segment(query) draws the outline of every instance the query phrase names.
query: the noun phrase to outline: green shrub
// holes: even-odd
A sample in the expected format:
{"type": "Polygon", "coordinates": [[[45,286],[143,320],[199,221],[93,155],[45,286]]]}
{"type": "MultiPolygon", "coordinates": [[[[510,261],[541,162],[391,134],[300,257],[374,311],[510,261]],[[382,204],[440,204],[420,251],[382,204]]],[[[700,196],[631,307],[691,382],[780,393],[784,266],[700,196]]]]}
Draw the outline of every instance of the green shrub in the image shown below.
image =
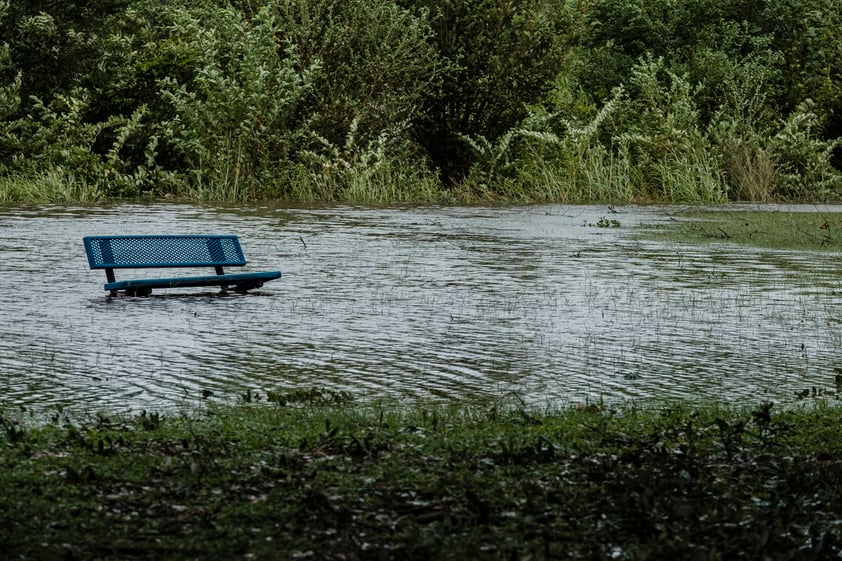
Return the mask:
{"type": "Polygon", "coordinates": [[[473,162],[473,152],[464,139],[482,137],[493,143],[521,122],[527,113],[526,105],[536,103],[550,90],[564,55],[566,35],[563,31],[566,14],[563,2],[532,0],[446,0],[404,0],[404,5],[431,10],[435,47],[444,59],[446,73],[438,88],[427,96],[422,117],[416,120],[414,134],[448,182],[458,182],[467,174],[473,162]]]}
{"type": "Polygon", "coordinates": [[[258,198],[364,202],[452,200],[565,201],[611,201],[832,200],[842,196],[842,5],[839,0],[772,0],[760,4],[743,0],[587,0],[370,0],[196,0],[108,0],[92,3],[0,1],[0,173],[7,198],[125,197],[173,195],[202,200],[239,201],[258,198]],[[30,177],[32,190],[21,188],[30,177]]]}
{"type": "MultiPolygon", "coordinates": [[[[5,83],[0,82],[0,156],[8,156],[0,158],[0,175],[8,168],[8,162],[18,151],[18,145],[16,132],[17,124],[12,117],[18,112],[20,105],[21,76],[19,72],[5,83]]],[[[10,68],[9,53],[8,45],[2,44],[0,48],[0,76],[6,74],[5,70],[10,68]]],[[[2,12],[3,4],[0,2],[0,21],[2,21],[2,12]]]]}
{"type": "Polygon", "coordinates": [[[817,133],[819,119],[813,111],[813,102],[805,101],[786,119],[778,132],[770,139],[769,148],[773,156],[776,173],[776,191],[781,198],[793,200],[825,200],[839,197],[842,192],[842,174],[829,163],[833,150],[842,143],[842,138],[831,141],[822,140],[817,133]]]}
{"type": "Polygon", "coordinates": [[[412,150],[407,128],[420,107],[422,94],[437,74],[436,56],[426,41],[430,31],[423,15],[416,17],[388,2],[359,2],[346,3],[324,2],[268,2],[250,19],[234,8],[179,11],[173,35],[187,45],[196,66],[195,77],[182,83],[168,77],[162,81],[162,92],[172,105],[174,117],[165,123],[166,141],[183,156],[192,196],[221,200],[270,197],[339,200],[369,181],[385,161],[394,167],[397,156],[412,150]]]}
{"type": "Polygon", "coordinates": [[[302,67],[295,46],[276,37],[277,23],[270,9],[264,7],[251,21],[243,21],[241,13],[231,8],[199,11],[196,15],[185,9],[177,13],[174,34],[190,46],[196,61],[196,74],[191,82],[181,83],[170,77],[161,81],[162,95],[172,104],[174,117],[163,125],[166,140],[184,157],[189,182],[203,198],[231,201],[260,197],[263,183],[272,179],[277,163],[288,159],[306,134],[300,115],[301,104],[308,89],[312,87],[312,79],[317,63],[302,67]]]}
{"type": "Polygon", "coordinates": [[[664,60],[645,57],[634,67],[627,88],[617,88],[608,102],[588,120],[546,114],[536,120],[536,112],[520,126],[508,132],[495,144],[482,144],[470,139],[479,159],[470,178],[484,186],[505,185],[508,178],[517,178],[516,183],[529,186],[525,190],[547,200],[629,202],[636,199],[705,202],[720,202],[726,199],[727,188],[717,155],[699,124],[698,112],[694,102],[694,89],[685,78],[666,70],[664,60]]]}
{"type": "Polygon", "coordinates": [[[301,65],[318,67],[312,78],[312,87],[307,91],[305,108],[308,128],[319,137],[314,149],[326,144],[329,152],[335,147],[346,145],[350,135],[357,146],[386,142],[402,144],[406,141],[409,124],[419,117],[420,108],[432,85],[441,81],[440,59],[430,43],[431,31],[426,10],[414,14],[386,0],[350,0],[343,2],[328,0],[286,0],[269,2],[277,23],[279,40],[294,46],[301,65]]]}
{"type": "Polygon", "coordinates": [[[278,20],[280,36],[294,45],[303,65],[319,64],[303,104],[308,137],[294,157],[310,174],[308,199],[368,202],[427,200],[431,197],[427,158],[410,136],[410,124],[418,118],[425,98],[431,87],[441,79],[440,58],[430,43],[431,30],[426,10],[413,13],[385,0],[356,0],[339,3],[327,0],[296,0],[271,3],[278,20]]]}
{"type": "Polygon", "coordinates": [[[842,32],[842,3],[838,0],[773,0],[763,3],[755,15],[755,26],[774,37],[772,48],[782,54],[780,62],[782,87],[780,103],[782,113],[786,114],[795,111],[806,98],[815,102],[813,110],[818,118],[818,131],[824,139],[830,139],[842,136],[842,32]]]}
{"type": "Polygon", "coordinates": [[[628,103],[624,104],[623,126],[614,139],[622,147],[621,153],[631,154],[633,174],[637,182],[636,189],[657,199],[664,199],[671,202],[683,201],[716,203],[725,200],[727,191],[716,155],[703,132],[695,100],[698,88],[690,83],[686,75],[680,76],[667,69],[663,58],[644,57],[631,70],[628,103]]]}

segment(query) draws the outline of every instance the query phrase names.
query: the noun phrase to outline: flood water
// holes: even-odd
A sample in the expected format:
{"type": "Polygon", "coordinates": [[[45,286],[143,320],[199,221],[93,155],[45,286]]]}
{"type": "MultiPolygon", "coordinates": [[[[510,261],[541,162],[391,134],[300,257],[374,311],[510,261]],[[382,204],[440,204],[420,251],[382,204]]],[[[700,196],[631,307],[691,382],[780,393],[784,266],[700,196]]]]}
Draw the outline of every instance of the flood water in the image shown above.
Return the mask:
{"type": "MultiPolygon", "coordinates": [[[[41,408],[60,407],[96,411],[170,410],[207,400],[233,401],[244,393],[319,388],[348,391],[359,401],[386,399],[460,401],[516,395],[526,403],[560,405],[604,399],[688,399],[793,401],[795,393],[807,389],[830,390],[842,368],[839,254],[753,250],[722,244],[699,246],[666,243],[641,237],[637,224],[671,221],[669,209],[572,207],[357,209],[216,208],[160,204],[89,208],[0,209],[0,254],[4,284],[0,294],[0,404],[41,408]],[[281,270],[285,276],[248,295],[217,296],[211,289],[157,291],[150,298],[106,297],[103,271],[89,271],[81,239],[87,234],[232,233],[240,236],[251,270],[281,270]],[[618,228],[596,226],[602,217],[620,222],[618,228]]],[[[117,279],[141,278],[161,273],[117,270],[117,279]]]]}

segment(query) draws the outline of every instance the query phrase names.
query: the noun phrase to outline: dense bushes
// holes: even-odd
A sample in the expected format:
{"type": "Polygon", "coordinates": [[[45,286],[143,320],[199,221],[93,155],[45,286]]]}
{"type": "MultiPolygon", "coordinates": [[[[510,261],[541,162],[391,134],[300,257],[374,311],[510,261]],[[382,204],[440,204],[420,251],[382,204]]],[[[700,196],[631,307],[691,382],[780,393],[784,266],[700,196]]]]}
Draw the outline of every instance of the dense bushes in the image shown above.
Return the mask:
{"type": "Polygon", "coordinates": [[[422,6],[430,10],[434,44],[446,64],[440,85],[430,90],[425,99],[424,110],[417,120],[413,134],[440,169],[445,182],[461,181],[469,170],[473,160],[464,136],[495,140],[517,125],[527,114],[526,105],[539,102],[544,94],[551,89],[554,80],[559,72],[565,50],[564,3],[553,0],[447,0],[412,0],[404,3],[415,7],[422,6]]]}
{"type": "Polygon", "coordinates": [[[614,201],[834,200],[842,194],[842,0],[774,0],[760,4],[743,0],[447,0],[264,0],[256,2],[113,0],[84,6],[50,1],[0,2],[0,200],[84,200],[104,197],[173,196],[207,200],[297,199],[302,200],[409,201],[413,200],[614,201]]]}

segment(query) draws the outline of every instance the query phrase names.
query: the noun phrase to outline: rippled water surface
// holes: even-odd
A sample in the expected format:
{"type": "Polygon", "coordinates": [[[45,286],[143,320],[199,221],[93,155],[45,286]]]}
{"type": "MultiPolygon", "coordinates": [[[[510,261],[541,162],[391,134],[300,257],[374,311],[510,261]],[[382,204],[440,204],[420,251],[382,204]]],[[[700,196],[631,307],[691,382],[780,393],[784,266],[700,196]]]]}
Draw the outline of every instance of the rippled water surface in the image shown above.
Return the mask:
{"type": "MultiPolygon", "coordinates": [[[[386,209],[224,209],[179,205],[123,206],[108,208],[0,209],[0,250],[4,284],[0,299],[0,404],[76,407],[97,410],[172,409],[204,398],[232,400],[246,392],[282,391],[317,387],[348,391],[359,399],[397,398],[459,401],[514,393],[529,403],[566,403],[605,398],[792,399],[796,391],[833,387],[836,374],[842,373],[838,254],[750,250],[727,245],[689,246],[645,240],[635,225],[670,220],[667,209],[625,208],[613,215],[604,207],[440,208],[386,209]],[[245,270],[282,270],[285,276],[248,295],[218,296],[210,290],[158,291],[150,298],[105,297],[103,271],[89,271],[80,238],[88,234],[233,233],[240,236],[249,264],[245,270]],[[595,226],[601,217],[619,220],[619,229],[595,226]]],[[[148,272],[118,271],[118,278],[153,276],[148,272]]]]}

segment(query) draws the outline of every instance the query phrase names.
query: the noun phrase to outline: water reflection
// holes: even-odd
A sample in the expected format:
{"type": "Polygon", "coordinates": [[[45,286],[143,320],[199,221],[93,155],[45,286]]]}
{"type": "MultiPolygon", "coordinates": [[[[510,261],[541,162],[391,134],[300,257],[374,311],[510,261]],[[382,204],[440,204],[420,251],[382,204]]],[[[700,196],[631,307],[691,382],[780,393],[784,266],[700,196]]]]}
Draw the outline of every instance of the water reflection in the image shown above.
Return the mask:
{"type": "Polygon", "coordinates": [[[833,386],[842,324],[834,296],[837,254],[749,251],[726,245],[699,247],[671,245],[635,239],[633,225],[669,219],[661,209],[629,208],[616,215],[622,228],[597,228],[604,207],[361,209],[207,208],[183,205],[124,205],[111,208],[41,208],[0,210],[0,254],[6,283],[0,297],[0,398],[5,404],[56,405],[93,410],[169,409],[196,402],[209,392],[219,399],[230,399],[249,390],[260,392],[319,386],[352,392],[358,399],[390,398],[460,400],[515,392],[528,403],[571,402],[607,398],[791,399],[797,390],[833,386]],[[285,277],[248,296],[159,290],[153,298],[105,298],[103,272],[88,270],[81,241],[83,235],[172,233],[234,233],[240,235],[251,270],[282,270],[285,277]]]}

